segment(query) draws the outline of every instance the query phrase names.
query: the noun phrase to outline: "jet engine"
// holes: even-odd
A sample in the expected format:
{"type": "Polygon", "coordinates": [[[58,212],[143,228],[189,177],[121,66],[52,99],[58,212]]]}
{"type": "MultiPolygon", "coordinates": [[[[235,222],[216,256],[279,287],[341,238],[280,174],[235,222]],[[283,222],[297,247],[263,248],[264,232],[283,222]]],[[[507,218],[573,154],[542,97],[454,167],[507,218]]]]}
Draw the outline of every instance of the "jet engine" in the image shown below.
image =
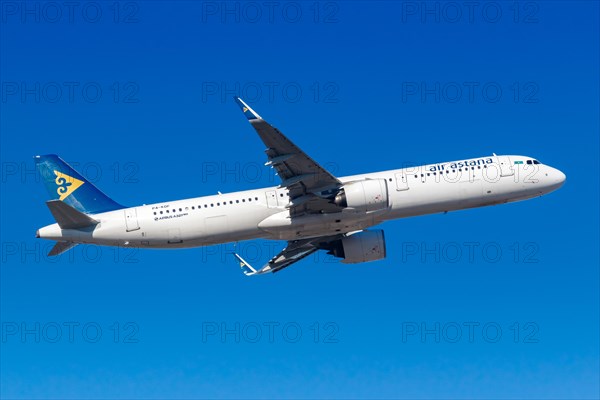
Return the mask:
{"type": "Polygon", "coordinates": [[[386,258],[386,251],[384,234],[383,230],[365,230],[345,237],[332,243],[328,244],[328,254],[344,259],[340,262],[349,264],[380,260],[386,258]]]}
{"type": "Polygon", "coordinates": [[[345,184],[336,195],[333,202],[338,206],[344,208],[351,208],[359,212],[369,212],[384,209],[389,207],[389,200],[387,187],[387,183],[385,179],[370,179],[360,181],[352,182],[345,184]]]}

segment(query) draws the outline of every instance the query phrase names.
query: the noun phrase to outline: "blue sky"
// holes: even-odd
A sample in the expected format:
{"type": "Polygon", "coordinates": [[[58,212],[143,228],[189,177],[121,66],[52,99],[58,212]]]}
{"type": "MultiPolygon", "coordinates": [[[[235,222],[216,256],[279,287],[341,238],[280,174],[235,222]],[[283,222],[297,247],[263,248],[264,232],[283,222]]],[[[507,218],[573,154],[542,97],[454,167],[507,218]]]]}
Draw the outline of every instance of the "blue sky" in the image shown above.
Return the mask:
{"type": "MultiPolygon", "coordinates": [[[[1,2],[0,29],[2,224],[0,395],[4,398],[349,398],[597,398],[599,394],[598,156],[599,118],[598,2],[383,2],[280,2],[272,6],[259,2],[82,2],[75,4],[32,2],[1,2]],[[233,102],[232,95],[239,95],[319,162],[339,176],[492,154],[527,154],[564,171],[568,180],[561,190],[541,198],[515,204],[384,223],[388,253],[386,261],[346,266],[319,254],[273,276],[246,278],[228,254],[231,245],[175,251],[141,251],[80,246],[55,261],[44,257],[51,245],[34,238],[35,229],[52,222],[43,186],[33,172],[33,154],[57,153],[120,203],[131,205],[274,185],[276,179],[264,164],[263,145],[233,102]]],[[[240,244],[241,253],[258,265],[284,245],[258,241],[240,244]]]]}

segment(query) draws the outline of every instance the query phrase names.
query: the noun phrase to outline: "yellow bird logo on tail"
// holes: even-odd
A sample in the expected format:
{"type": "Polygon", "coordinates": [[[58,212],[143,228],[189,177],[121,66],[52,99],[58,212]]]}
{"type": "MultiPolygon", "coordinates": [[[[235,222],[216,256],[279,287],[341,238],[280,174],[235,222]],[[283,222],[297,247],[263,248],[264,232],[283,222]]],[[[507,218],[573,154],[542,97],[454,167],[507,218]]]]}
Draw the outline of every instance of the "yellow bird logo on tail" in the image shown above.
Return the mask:
{"type": "Polygon", "coordinates": [[[56,170],[53,171],[56,176],[55,182],[57,186],[57,193],[59,196],[59,200],[63,201],[67,197],[80,187],[84,182],[80,180],[60,172],[56,170]]]}

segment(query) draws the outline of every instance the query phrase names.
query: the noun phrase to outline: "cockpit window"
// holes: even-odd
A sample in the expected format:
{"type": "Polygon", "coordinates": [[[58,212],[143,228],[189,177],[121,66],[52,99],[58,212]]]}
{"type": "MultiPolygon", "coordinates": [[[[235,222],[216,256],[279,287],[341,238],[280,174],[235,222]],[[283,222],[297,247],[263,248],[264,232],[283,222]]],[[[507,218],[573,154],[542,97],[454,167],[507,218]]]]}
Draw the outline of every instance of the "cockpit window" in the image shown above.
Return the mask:
{"type": "Polygon", "coordinates": [[[533,164],[541,164],[539,161],[535,160],[533,160],[533,164]]]}
{"type": "Polygon", "coordinates": [[[532,163],[532,160],[527,160],[526,164],[527,163],[529,165],[533,164],[532,163]]]}

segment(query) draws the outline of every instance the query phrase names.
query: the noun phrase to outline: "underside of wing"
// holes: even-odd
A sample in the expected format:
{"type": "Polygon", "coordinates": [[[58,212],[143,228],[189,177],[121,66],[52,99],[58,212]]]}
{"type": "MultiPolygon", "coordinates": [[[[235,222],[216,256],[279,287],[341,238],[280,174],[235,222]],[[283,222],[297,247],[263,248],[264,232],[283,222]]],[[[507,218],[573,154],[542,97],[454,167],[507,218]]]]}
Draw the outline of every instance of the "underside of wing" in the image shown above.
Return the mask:
{"type": "Polygon", "coordinates": [[[269,273],[275,273],[291,265],[317,251],[321,249],[326,249],[329,243],[335,242],[344,236],[343,234],[329,236],[290,241],[285,248],[260,269],[256,269],[246,262],[242,257],[237,254],[233,254],[238,260],[243,271],[247,276],[269,273]]]}

